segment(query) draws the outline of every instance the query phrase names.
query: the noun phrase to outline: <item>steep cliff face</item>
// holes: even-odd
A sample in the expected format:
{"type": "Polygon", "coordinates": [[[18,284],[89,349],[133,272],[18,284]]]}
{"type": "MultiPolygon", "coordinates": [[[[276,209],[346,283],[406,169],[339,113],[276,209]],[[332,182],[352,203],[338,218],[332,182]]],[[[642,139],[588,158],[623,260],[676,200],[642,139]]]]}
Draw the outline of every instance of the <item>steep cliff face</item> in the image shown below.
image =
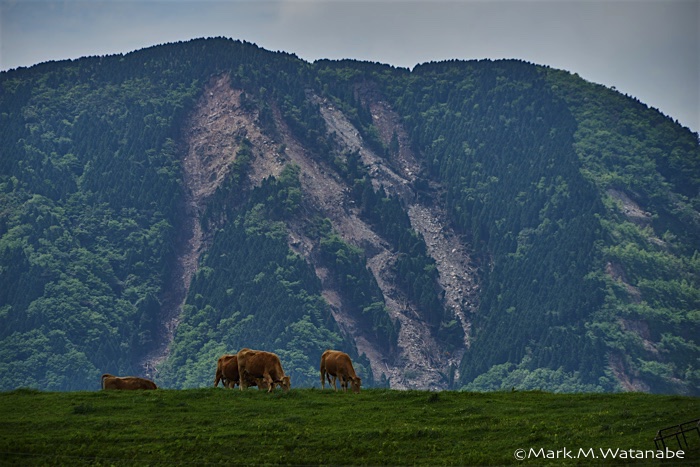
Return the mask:
{"type": "MultiPolygon", "coordinates": [[[[414,187],[422,167],[409,146],[406,131],[402,128],[397,114],[375,92],[366,98],[383,143],[388,147],[393,139],[399,141],[396,150],[388,157],[379,155],[364,142],[360,132],[341,111],[326,100],[310,93],[307,97],[318,109],[327,127],[327,138],[333,140],[339,154],[357,153],[370,174],[373,186],[399,198],[409,217],[413,229],[424,238],[430,256],[435,260],[444,297],[444,305],[462,329],[464,337],[460,345],[447,344],[436,338],[434,330],[422,319],[418,304],[412,302],[396,284],[396,252],[361,216],[350,194],[352,190],[332,166],[315,157],[292,133],[277,109],[273,108],[274,136],[260,124],[256,110],[241,106],[242,90],[232,88],[227,74],[211,80],[187,123],[183,136],[183,171],[185,184],[184,227],[177,246],[177,265],[162,301],[161,324],[157,348],[143,359],[142,364],[147,374],[154,375],[156,366],[166,359],[191,280],[196,272],[199,258],[207,250],[208,242],[201,225],[202,215],[211,196],[221,185],[236,155],[237,143],[243,137],[249,141],[253,155],[248,183],[257,187],[266,177],[278,177],[285,165],[294,164],[300,167],[304,204],[308,210],[330,220],[334,229],[346,243],[359,247],[365,252],[368,267],[382,291],[387,310],[400,329],[396,348],[390,350],[362,325],[343,300],[344,293],[330,277],[327,269],[318,259],[318,241],[308,237],[301,222],[289,222],[288,241],[290,249],[303,256],[314,268],[323,285],[323,294],[340,328],[369,360],[375,379],[385,377],[393,388],[447,389],[469,342],[470,315],[478,306],[478,277],[469,256],[469,250],[450,226],[435,194],[419,196],[414,187]]],[[[433,184],[431,192],[438,193],[442,188],[433,184]]]]}

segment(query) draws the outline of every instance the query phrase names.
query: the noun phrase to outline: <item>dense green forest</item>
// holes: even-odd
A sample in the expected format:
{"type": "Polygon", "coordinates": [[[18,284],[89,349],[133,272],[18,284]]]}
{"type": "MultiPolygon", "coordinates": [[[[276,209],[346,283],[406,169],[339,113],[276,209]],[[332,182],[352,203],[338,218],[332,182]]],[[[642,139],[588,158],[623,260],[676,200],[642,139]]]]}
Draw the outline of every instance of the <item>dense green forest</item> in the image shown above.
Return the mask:
{"type": "MultiPolygon", "coordinates": [[[[226,74],[231,88],[243,91],[242,104],[255,119],[256,128],[274,143],[291,139],[346,187],[351,207],[396,257],[393,272],[395,292],[412,303],[436,340],[464,353],[454,389],[486,390],[520,388],[570,392],[635,390],[697,395],[700,382],[700,145],[697,135],[639,101],[566,72],[519,61],[451,61],[419,65],[411,71],[380,64],[351,61],[305,62],[290,54],[268,52],[252,44],[219,38],[158,46],[127,54],[54,62],[0,73],[0,390],[28,387],[51,390],[97,389],[101,373],[140,374],[143,356],[158,346],[160,320],[178,254],[178,234],[185,226],[184,134],[210,80],[226,74]],[[388,161],[398,152],[398,140],[383,141],[369,106],[379,98],[395,111],[423,168],[412,189],[417,197],[438,202],[476,260],[481,284],[478,309],[471,315],[470,334],[466,336],[445,304],[435,260],[407,214],[405,201],[372,184],[372,172],[357,152],[345,151],[311,95],[328,100],[347,117],[370,149],[388,161]]],[[[159,366],[157,382],[168,387],[196,387],[212,384],[216,357],[244,346],[277,352],[295,387],[318,385],[318,357],[328,347],[349,352],[366,385],[388,385],[357,346],[358,337],[337,323],[317,271],[323,267],[361,333],[392,362],[398,360],[400,324],[387,309],[387,299],[367,263],[371,253],[364,244],[354,244],[311,202],[302,168],[292,163],[256,184],[252,178],[261,149],[243,135],[231,142],[236,158],[199,218],[206,241],[180,313],[179,322],[167,359],[159,366]],[[297,228],[314,248],[313,258],[292,250],[288,236],[297,228]]]]}

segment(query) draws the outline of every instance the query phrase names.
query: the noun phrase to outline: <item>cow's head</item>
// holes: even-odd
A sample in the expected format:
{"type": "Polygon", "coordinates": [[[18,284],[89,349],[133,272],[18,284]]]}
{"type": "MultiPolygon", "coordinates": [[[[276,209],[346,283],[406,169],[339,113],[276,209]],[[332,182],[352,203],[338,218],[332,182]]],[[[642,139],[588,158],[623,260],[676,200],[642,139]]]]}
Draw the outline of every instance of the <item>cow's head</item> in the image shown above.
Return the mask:
{"type": "Polygon", "coordinates": [[[360,392],[361,382],[361,378],[359,376],[352,378],[353,377],[350,378],[352,389],[354,393],[358,393],[360,392]]]}
{"type": "Polygon", "coordinates": [[[284,391],[289,391],[291,387],[291,380],[290,376],[285,376],[277,383],[281,386],[284,391]]]}

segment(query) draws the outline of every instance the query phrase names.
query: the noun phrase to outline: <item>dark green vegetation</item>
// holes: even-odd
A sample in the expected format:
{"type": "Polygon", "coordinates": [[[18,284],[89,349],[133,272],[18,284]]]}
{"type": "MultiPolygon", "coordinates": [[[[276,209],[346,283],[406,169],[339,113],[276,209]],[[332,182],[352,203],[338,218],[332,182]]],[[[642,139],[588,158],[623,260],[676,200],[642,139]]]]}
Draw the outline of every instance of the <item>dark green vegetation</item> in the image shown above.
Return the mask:
{"type": "MultiPolygon", "coordinates": [[[[21,390],[0,394],[0,458],[4,463],[28,465],[117,465],[138,463],[151,465],[172,464],[264,464],[405,465],[422,464],[493,465],[516,464],[515,449],[569,450],[578,456],[579,449],[594,450],[595,455],[602,456],[600,449],[655,451],[653,439],[659,429],[686,421],[700,410],[698,398],[641,394],[558,395],[536,392],[506,392],[486,393],[367,390],[358,395],[308,389],[268,394],[252,390],[195,389],[181,391],[93,392],[49,393],[21,390]]],[[[691,433],[685,462],[695,465],[700,455],[700,437],[691,433]]],[[[561,458],[555,462],[577,464],[576,460],[561,458]]],[[[541,457],[524,462],[542,465],[541,457]]],[[[662,464],[647,456],[645,464],[662,464]]],[[[675,440],[667,446],[678,450],[675,440]]],[[[597,463],[591,458],[583,462],[597,463]]]]}
{"type": "Polygon", "coordinates": [[[320,284],[312,269],[301,256],[289,254],[284,219],[293,214],[298,206],[292,193],[299,193],[297,168],[286,168],[278,180],[272,180],[254,191],[242,213],[232,212],[227,223],[218,233],[191,285],[189,304],[185,306],[183,318],[171,356],[165,365],[162,383],[168,387],[194,387],[213,380],[214,363],[220,355],[242,347],[246,341],[272,345],[284,364],[285,371],[301,384],[308,386],[319,379],[317,366],[324,349],[351,346],[343,343],[327,306],[320,295],[320,284]],[[206,357],[192,364],[193,346],[206,357]],[[229,316],[216,310],[225,310],[233,304],[235,312],[229,316]],[[284,313],[284,306],[299,313],[284,313]],[[223,270],[226,274],[213,274],[223,270]]]}
{"type": "MultiPolygon", "coordinates": [[[[396,153],[399,139],[383,143],[367,104],[378,95],[396,112],[423,167],[413,189],[418,197],[434,199],[446,210],[450,223],[467,241],[478,264],[481,283],[479,308],[473,315],[471,342],[452,387],[482,390],[519,388],[558,391],[613,391],[634,389],[654,392],[697,394],[700,387],[700,213],[700,150],[697,136],[644,104],[565,72],[516,61],[441,62],[417,66],[413,71],[354,61],[305,63],[292,55],[264,51],[253,45],[219,38],[155,47],[126,55],[57,62],[0,73],[0,390],[28,387],[52,390],[94,389],[101,373],[139,374],[141,357],[154,347],[184,222],[183,133],[188,118],[210,80],[226,73],[232,88],[244,91],[241,105],[256,112],[256,124],[270,135],[280,135],[279,117],[306,152],[338,173],[360,215],[397,254],[395,288],[413,304],[438,340],[463,346],[461,329],[444,306],[434,262],[408,220],[401,202],[370,183],[369,172],[356,155],[342,153],[310,95],[320,96],[341,109],[377,154],[396,153]]],[[[246,346],[278,352],[295,388],[316,383],[318,359],[325,347],[338,347],[351,353],[366,384],[378,378],[334,319],[310,260],[290,249],[287,237],[293,222],[318,246],[314,264],[325,267],[366,335],[390,356],[396,350],[399,325],[388,316],[384,297],[367,265],[367,252],[343,239],[331,222],[305,204],[299,168],[292,165],[255,187],[250,181],[252,148],[244,136],[231,141],[239,156],[200,216],[207,244],[190,287],[169,359],[162,365],[158,383],[173,388],[211,384],[216,356],[246,346]]]]}

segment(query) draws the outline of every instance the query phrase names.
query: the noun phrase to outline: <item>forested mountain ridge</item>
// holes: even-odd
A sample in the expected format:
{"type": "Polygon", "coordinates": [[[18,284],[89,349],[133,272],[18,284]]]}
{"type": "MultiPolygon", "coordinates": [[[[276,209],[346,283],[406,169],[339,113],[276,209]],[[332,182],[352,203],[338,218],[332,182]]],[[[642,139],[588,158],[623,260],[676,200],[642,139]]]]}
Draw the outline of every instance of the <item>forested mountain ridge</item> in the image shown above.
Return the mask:
{"type": "Polygon", "coordinates": [[[227,39],[205,39],[154,47],[124,55],[56,62],[0,73],[0,369],[2,390],[23,386],[60,390],[97,388],[101,372],[150,374],[166,388],[210,385],[217,356],[244,346],[276,351],[296,386],[318,385],[318,359],[325,348],[341,348],[352,355],[365,382],[399,388],[538,389],[558,391],[643,391],[697,394],[699,385],[700,160],[699,137],[644,104],[566,72],[517,61],[455,61],[424,64],[410,70],[357,61],[307,61],[227,39]]]}

